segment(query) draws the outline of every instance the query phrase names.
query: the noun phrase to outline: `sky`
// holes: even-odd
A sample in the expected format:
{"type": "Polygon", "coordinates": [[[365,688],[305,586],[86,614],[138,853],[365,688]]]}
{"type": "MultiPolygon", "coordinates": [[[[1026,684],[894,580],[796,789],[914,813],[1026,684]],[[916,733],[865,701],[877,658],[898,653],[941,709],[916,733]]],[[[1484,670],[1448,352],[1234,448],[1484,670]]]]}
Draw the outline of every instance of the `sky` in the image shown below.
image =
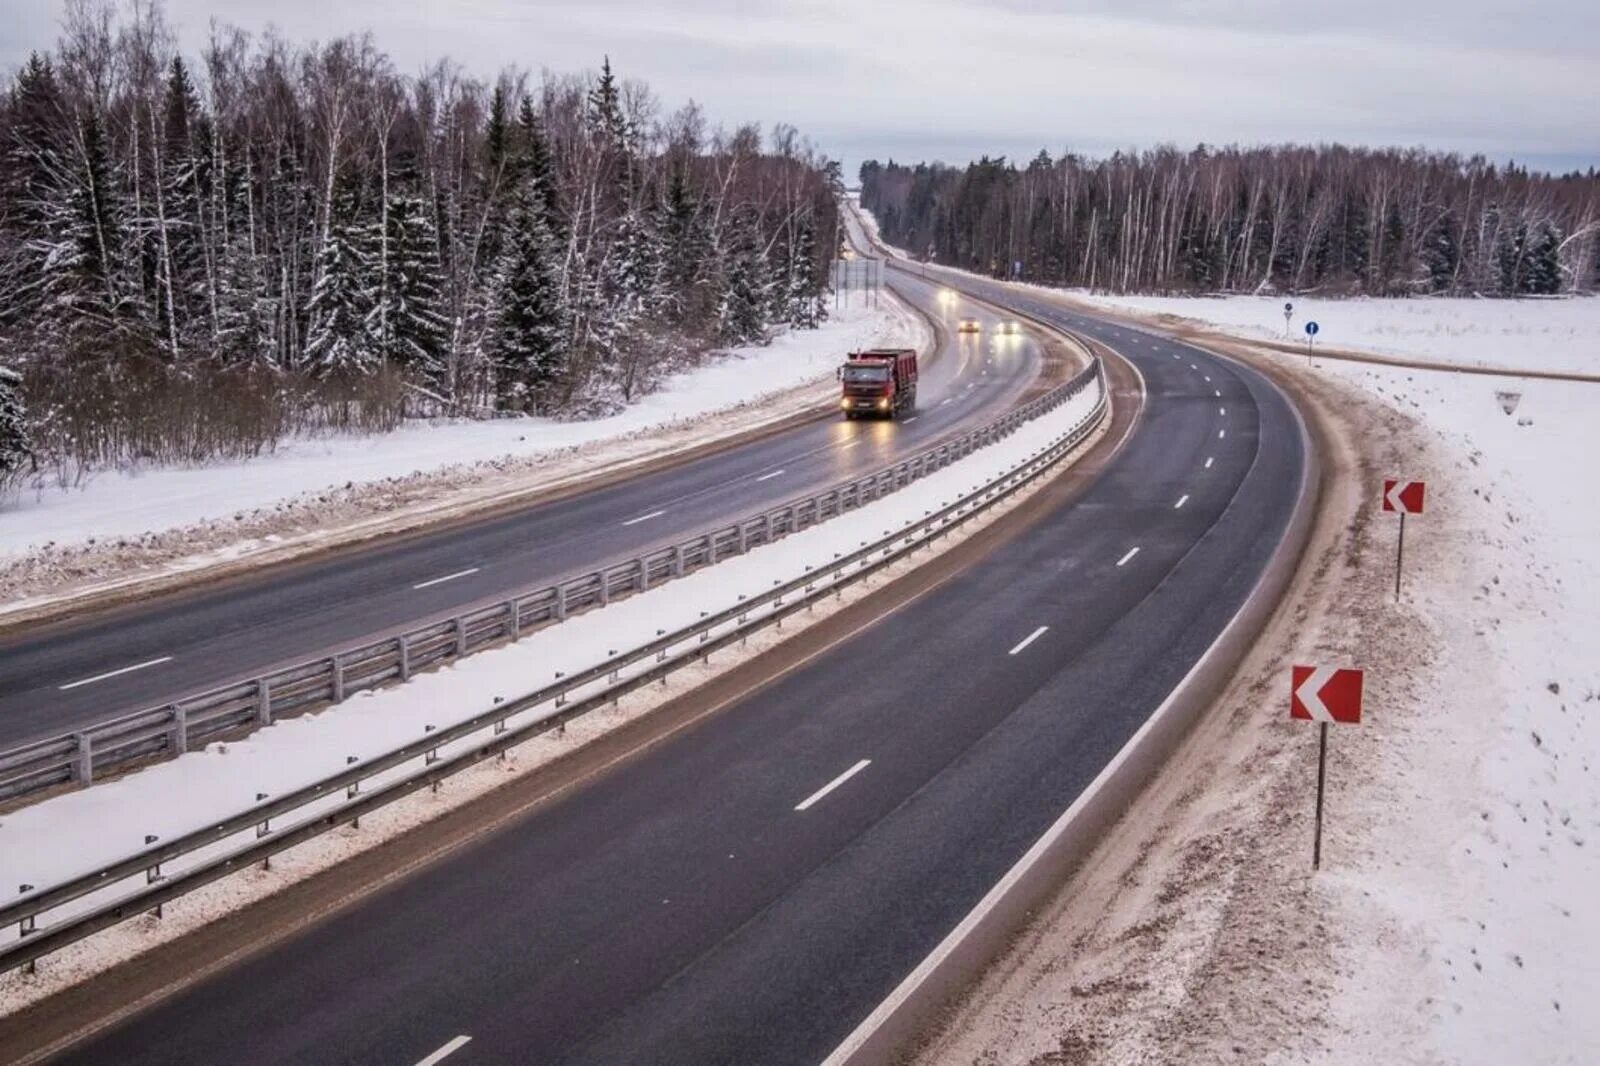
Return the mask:
{"type": "MultiPolygon", "coordinates": [[[[1091,155],[1159,144],[1317,142],[1439,148],[1558,170],[1600,165],[1600,3],[1591,0],[1064,0],[625,0],[166,0],[186,52],[197,51],[213,18],[257,33],[272,25],[293,41],[323,40],[368,28],[403,73],[445,55],[486,79],[506,65],[563,72],[593,69],[606,54],[619,74],[647,81],[669,108],[693,98],[715,122],[791,123],[852,176],[864,158],[963,163],[985,154],[1029,159],[1042,148],[1091,155]]],[[[31,50],[55,43],[66,0],[0,0],[0,69],[13,70],[31,50]]]]}

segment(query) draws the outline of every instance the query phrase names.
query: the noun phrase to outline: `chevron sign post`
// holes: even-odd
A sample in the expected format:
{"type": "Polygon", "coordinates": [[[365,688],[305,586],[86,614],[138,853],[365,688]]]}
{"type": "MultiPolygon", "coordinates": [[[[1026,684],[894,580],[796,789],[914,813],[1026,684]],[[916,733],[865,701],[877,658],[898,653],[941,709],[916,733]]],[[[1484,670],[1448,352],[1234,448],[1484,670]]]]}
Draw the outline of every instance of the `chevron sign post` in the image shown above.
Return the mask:
{"type": "Polygon", "coordinates": [[[1314,721],[1319,724],[1319,750],[1313,858],[1314,869],[1320,869],[1320,861],[1326,768],[1328,726],[1333,723],[1358,724],[1361,720],[1364,673],[1358,669],[1296,665],[1291,670],[1291,719],[1314,721]]]}
{"type": "Polygon", "coordinates": [[[1382,509],[1386,512],[1398,512],[1400,517],[1395,584],[1395,594],[1397,602],[1400,595],[1401,576],[1403,565],[1403,548],[1406,514],[1422,514],[1424,509],[1425,483],[1420,481],[1404,481],[1397,479],[1384,479],[1382,509]]]}

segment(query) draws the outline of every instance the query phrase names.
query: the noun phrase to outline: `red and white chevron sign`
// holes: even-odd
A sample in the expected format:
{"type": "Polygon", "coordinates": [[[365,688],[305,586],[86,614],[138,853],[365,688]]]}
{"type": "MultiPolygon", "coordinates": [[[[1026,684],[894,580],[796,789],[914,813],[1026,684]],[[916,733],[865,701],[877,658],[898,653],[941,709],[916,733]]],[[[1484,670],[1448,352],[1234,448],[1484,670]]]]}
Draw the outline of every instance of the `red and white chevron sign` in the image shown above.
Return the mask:
{"type": "Polygon", "coordinates": [[[1421,514],[1424,508],[1425,483],[1420,481],[1403,481],[1396,479],[1384,479],[1383,510],[1387,512],[1398,512],[1404,514],[1421,514]]]}
{"type": "Polygon", "coordinates": [[[1357,724],[1361,721],[1363,673],[1360,669],[1295,665],[1292,669],[1291,702],[1291,718],[1328,723],[1357,724]]]}

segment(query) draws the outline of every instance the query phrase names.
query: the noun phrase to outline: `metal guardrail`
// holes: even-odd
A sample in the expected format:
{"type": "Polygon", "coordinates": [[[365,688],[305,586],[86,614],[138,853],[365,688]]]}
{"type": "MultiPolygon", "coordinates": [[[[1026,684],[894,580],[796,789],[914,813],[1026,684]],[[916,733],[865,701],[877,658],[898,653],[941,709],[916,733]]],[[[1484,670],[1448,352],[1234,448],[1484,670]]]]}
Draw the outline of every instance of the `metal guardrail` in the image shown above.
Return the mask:
{"type": "Polygon", "coordinates": [[[1101,391],[1093,411],[1039,454],[916,522],[797,577],[632,650],[377,757],[279,798],[262,796],[254,808],[52,887],[22,886],[21,899],[0,908],[0,928],[16,925],[17,939],[0,947],[0,972],[16,968],[251,865],[374,810],[542,733],[562,728],[568,720],[697,661],[889,565],[987,509],[1048,470],[1096,430],[1108,407],[1103,366],[1097,358],[1085,372],[1016,411],[1040,415],[1098,383],[1101,391]],[[205,858],[187,870],[163,872],[163,866],[206,849],[219,849],[235,836],[243,838],[242,846],[205,858]],[[89,899],[132,879],[134,889],[106,902],[89,899]],[[439,749],[488,731],[488,735],[460,751],[441,757],[439,749]],[[63,907],[70,912],[42,929],[38,920],[63,907]],[[546,712],[513,727],[510,719],[542,707],[546,712]],[[393,773],[419,760],[421,767],[400,777],[393,773]],[[297,812],[302,819],[289,826],[281,823],[297,812]]]}
{"type": "MultiPolygon", "coordinates": [[[[178,701],[116,717],[79,730],[0,751],[0,800],[19,798],[68,784],[89,786],[100,776],[159,759],[175,757],[212,741],[236,737],[271,723],[278,716],[324,704],[335,704],[360,691],[410,679],[411,674],[564,620],[569,615],[654,586],[849,511],[938,470],[1009,433],[1022,423],[1074,396],[1070,381],[982,426],[879,471],[609,567],[519,594],[505,601],[322,656],[248,680],[214,688],[178,701]]],[[[1092,367],[1076,377],[1080,390],[1092,367]]]]}

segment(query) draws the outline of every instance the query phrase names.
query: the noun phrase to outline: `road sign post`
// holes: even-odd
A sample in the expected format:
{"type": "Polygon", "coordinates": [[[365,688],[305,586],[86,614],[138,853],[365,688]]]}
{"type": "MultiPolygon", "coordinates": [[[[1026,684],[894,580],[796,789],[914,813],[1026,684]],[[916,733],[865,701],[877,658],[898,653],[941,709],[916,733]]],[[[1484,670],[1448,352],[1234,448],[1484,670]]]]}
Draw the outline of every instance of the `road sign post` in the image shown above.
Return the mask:
{"type": "Polygon", "coordinates": [[[1425,483],[1418,481],[1407,482],[1396,479],[1384,479],[1382,509],[1387,512],[1396,512],[1400,515],[1397,545],[1397,559],[1395,573],[1395,596],[1397,603],[1400,597],[1403,563],[1404,532],[1406,515],[1410,513],[1422,514],[1424,509],[1425,483]]]}
{"type": "Polygon", "coordinates": [[[1294,306],[1292,302],[1285,302],[1284,309],[1286,339],[1290,339],[1292,332],[1292,318],[1294,306]]]}
{"type": "Polygon", "coordinates": [[[1318,323],[1314,321],[1308,321],[1304,328],[1307,338],[1308,366],[1314,366],[1313,358],[1314,346],[1314,339],[1319,331],[1318,323]]]}
{"type": "Polygon", "coordinates": [[[1313,869],[1320,869],[1326,773],[1328,726],[1335,723],[1359,724],[1361,717],[1364,674],[1357,669],[1295,665],[1291,671],[1291,719],[1316,721],[1319,725],[1319,746],[1313,853],[1313,869]]]}

